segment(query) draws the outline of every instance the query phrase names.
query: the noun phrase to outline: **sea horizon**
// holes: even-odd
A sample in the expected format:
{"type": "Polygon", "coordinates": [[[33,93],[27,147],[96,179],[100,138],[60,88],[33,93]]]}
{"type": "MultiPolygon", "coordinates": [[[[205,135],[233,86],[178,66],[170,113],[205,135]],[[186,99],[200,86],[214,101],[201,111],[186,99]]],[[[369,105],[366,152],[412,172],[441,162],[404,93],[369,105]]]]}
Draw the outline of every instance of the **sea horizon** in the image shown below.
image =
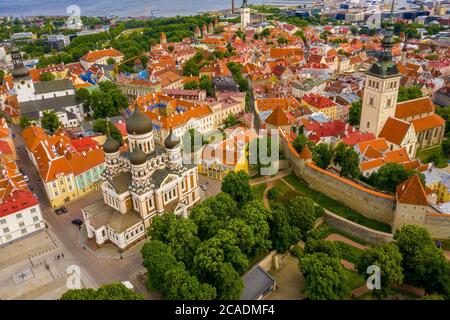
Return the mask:
{"type": "MultiPolygon", "coordinates": [[[[151,16],[159,17],[184,16],[196,15],[204,12],[231,9],[231,0],[207,0],[203,1],[195,0],[151,0],[147,1],[139,0],[98,0],[94,1],[84,0],[48,0],[44,1],[40,0],[36,1],[28,0],[17,0],[13,2],[6,0],[0,0],[0,16],[26,17],[29,16],[66,16],[73,11],[68,11],[69,6],[74,5],[79,6],[81,16],[111,16],[128,17],[151,16]]],[[[250,0],[249,4],[266,4],[272,2],[271,0],[250,0]]],[[[243,0],[235,0],[235,7],[237,8],[241,6],[243,0]]]]}

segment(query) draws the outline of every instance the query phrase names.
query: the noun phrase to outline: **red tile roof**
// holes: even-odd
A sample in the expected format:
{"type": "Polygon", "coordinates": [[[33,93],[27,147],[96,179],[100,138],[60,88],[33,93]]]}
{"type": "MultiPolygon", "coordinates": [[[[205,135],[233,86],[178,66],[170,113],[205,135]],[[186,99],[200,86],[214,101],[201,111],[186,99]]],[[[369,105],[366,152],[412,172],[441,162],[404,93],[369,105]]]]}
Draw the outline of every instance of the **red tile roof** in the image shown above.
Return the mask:
{"type": "Polygon", "coordinates": [[[80,138],[72,140],[72,144],[78,152],[87,151],[87,150],[96,148],[98,146],[98,142],[97,142],[90,137],[82,137],[84,138],[80,138]]]}
{"type": "Polygon", "coordinates": [[[33,206],[40,204],[37,198],[28,190],[15,190],[4,198],[2,203],[0,205],[0,218],[10,214],[24,209],[33,206]]]}

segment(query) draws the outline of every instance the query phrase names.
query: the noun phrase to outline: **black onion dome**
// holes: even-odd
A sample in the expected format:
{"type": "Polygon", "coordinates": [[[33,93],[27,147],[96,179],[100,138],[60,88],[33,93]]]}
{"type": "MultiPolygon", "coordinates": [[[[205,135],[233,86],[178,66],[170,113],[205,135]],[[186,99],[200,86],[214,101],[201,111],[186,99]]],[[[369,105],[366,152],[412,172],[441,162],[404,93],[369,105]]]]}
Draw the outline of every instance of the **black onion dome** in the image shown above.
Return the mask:
{"type": "Polygon", "coordinates": [[[120,147],[120,143],[112,137],[110,133],[108,133],[107,138],[104,144],[103,145],[103,149],[105,153],[114,153],[118,151],[120,147]]]}
{"type": "Polygon", "coordinates": [[[126,121],[126,129],[129,134],[137,135],[141,134],[145,134],[151,132],[153,128],[153,126],[151,120],[144,113],[140,111],[138,107],[135,107],[135,109],[133,113],[126,121]]]}
{"type": "Polygon", "coordinates": [[[164,141],[164,144],[165,148],[169,149],[173,149],[174,148],[178,145],[180,144],[180,140],[173,132],[172,127],[169,134],[164,141]]]}
{"type": "Polygon", "coordinates": [[[140,165],[144,164],[147,160],[147,155],[143,152],[139,146],[136,146],[129,156],[129,159],[132,165],[140,165]]]}

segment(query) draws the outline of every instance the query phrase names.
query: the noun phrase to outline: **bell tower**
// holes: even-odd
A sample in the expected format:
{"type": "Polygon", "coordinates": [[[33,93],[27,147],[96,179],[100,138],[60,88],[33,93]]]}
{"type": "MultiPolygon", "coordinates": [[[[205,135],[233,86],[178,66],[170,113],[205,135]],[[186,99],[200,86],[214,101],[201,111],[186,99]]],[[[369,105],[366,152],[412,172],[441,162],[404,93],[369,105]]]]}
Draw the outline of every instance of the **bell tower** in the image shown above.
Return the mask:
{"type": "Polygon", "coordinates": [[[382,43],[382,49],[377,55],[377,60],[370,68],[367,73],[363,97],[360,125],[361,132],[368,132],[378,136],[387,119],[395,116],[395,112],[401,76],[397,67],[393,61],[392,52],[392,47],[394,46],[392,21],[394,5],[394,0],[391,7],[390,24],[385,29],[385,34],[382,43]]]}

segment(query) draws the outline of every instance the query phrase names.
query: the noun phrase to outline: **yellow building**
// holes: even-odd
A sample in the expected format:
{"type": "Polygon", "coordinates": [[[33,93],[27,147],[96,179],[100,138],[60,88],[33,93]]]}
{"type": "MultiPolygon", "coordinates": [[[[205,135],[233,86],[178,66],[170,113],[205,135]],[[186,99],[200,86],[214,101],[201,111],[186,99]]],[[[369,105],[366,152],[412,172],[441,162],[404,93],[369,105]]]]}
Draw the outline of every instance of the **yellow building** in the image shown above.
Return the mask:
{"type": "Polygon", "coordinates": [[[437,196],[437,203],[441,203],[450,201],[450,174],[445,171],[431,166],[431,163],[430,167],[426,170],[422,172],[425,177],[425,183],[427,187],[435,191],[437,196]]]}
{"type": "Polygon", "coordinates": [[[320,112],[324,114],[332,120],[336,120],[338,111],[336,103],[329,99],[318,94],[307,94],[302,97],[301,101],[302,105],[306,106],[314,112],[320,112]]]}
{"type": "Polygon", "coordinates": [[[248,143],[257,137],[257,135],[255,131],[245,128],[241,126],[226,129],[227,139],[215,143],[211,143],[205,146],[201,152],[201,162],[198,166],[199,173],[206,175],[211,178],[221,180],[231,171],[244,171],[248,173],[249,167],[246,147],[248,143]]]}

